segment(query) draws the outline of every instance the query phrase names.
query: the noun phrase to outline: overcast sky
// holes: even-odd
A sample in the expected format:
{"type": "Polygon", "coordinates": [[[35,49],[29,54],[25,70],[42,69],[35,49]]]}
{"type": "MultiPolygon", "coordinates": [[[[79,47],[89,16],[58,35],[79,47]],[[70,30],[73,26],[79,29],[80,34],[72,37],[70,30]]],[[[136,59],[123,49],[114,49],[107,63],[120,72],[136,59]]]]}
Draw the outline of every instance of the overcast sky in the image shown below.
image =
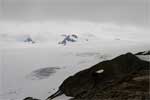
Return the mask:
{"type": "Polygon", "coordinates": [[[27,21],[46,20],[78,20],[82,21],[101,22],[110,22],[124,24],[147,26],[148,24],[149,19],[148,19],[150,14],[148,6],[149,6],[150,2],[149,0],[0,0],[1,1],[0,10],[1,20],[12,20],[27,21]]]}

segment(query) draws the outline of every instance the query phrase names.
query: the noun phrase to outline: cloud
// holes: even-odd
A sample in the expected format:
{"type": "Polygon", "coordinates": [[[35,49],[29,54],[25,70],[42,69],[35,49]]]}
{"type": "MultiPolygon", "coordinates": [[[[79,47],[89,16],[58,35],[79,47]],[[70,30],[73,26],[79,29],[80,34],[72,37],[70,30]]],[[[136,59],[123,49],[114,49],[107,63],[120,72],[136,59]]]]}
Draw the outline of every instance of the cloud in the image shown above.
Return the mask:
{"type": "Polygon", "coordinates": [[[7,21],[1,21],[0,24],[0,32],[3,33],[16,33],[20,34],[27,33],[32,33],[49,32],[55,33],[72,32],[77,32],[82,33],[89,32],[93,33],[106,32],[118,32],[123,33],[121,32],[128,33],[135,32],[139,30],[134,26],[130,26],[120,25],[112,23],[100,23],[85,21],[40,21],[25,22],[7,21]]]}
{"type": "Polygon", "coordinates": [[[148,0],[3,0],[1,11],[1,19],[6,20],[17,20],[30,21],[45,20],[43,21],[53,20],[57,21],[58,20],[79,20],[83,21],[100,22],[115,23],[113,22],[120,24],[126,24],[143,26],[147,26],[148,24],[148,6],[150,3],[148,0]]]}

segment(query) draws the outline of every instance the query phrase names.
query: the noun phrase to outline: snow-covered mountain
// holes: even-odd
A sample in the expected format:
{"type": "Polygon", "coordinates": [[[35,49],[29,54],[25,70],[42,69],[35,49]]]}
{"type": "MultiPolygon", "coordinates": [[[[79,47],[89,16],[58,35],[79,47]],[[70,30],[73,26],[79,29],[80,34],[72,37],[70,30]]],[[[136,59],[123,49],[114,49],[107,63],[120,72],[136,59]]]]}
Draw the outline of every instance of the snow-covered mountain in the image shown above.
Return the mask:
{"type": "MultiPolygon", "coordinates": [[[[31,25],[22,25],[27,27],[31,31],[27,31],[20,26],[16,27],[21,31],[8,32],[4,30],[0,34],[0,69],[2,72],[0,75],[1,80],[0,83],[0,100],[21,100],[26,97],[30,96],[42,99],[44,99],[55,92],[60,84],[62,83],[64,79],[71,75],[72,75],[81,70],[88,68],[97,63],[106,59],[110,59],[123,53],[130,52],[128,51],[135,53],[141,51],[149,50],[150,45],[146,35],[140,38],[136,38],[135,39],[136,35],[130,34],[130,28],[121,28],[117,26],[92,24],[84,24],[69,24],[69,26],[64,26],[64,24],[59,26],[62,30],[58,32],[50,31],[49,27],[52,27],[52,25],[46,24],[47,28],[43,27],[42,32],[40,30],[40,25],[35,24],[36,28],[31,25]],[[35,41],[35,44],[23,42],[30,37],[32,38],[28,39],[35,41]],[[66,40],[66,46],[57,43],[66,40]],[[78,27],[75,31],[70,29],[73,27],[78,27]],[[70,42],[73,38],[76,42],[70,42]],[[62,36],[63,33],[66,36],[62,36]],[[65,31],[68,29],[70,31],[65,31]]],[[[65,96],[61,96],[53,100],[66,100],[69,98],[65,96]]],[[[13,26],[12,30],[16,28],[13,26]]],[[[59,24],[55,25],[55,27],[59,24]]],[[[137,30],[135,32],[136,34],[137,30]]]]}

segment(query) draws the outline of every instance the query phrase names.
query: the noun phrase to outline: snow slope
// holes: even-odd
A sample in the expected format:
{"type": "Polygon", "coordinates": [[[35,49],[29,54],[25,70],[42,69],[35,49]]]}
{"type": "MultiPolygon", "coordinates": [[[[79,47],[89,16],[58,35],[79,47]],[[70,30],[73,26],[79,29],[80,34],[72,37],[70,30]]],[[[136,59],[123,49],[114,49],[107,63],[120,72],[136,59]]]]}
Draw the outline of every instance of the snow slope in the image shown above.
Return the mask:
{"type": "MultiPolygon", "coordinates": [[[[130,52],[128,51],[135,53],[141,51],[149,50],[150,42],[147,38],[147,36],[140,38],[135,38],[134,35],[128,34],[119,34],[120,31],[116,33],[110,33],[114,27],[109,29],[110,31],[104,27],[105,31],[99,33],[97,32],[85,32],[77,33],[78,37],[78,41],[74,43],[69,43],[65,46],[61,45],[58,45],[58,42],[62,40],[61,33],[45,32],[43,33],[31,34],[31,36],[36,42],[35,44],[25,43],[19,40],[26,34],[14,34],[6,33],[0,34],[0,68],[1,72],[0,77],[1,77],[0,90],[0,100],[21,100],[26,97],[31,96],[37,98],[44,99],[55,92],[63,81],[67,77],[74,74],[79,71],[90,67],[95,64],[101,61],[113,58],[123,53],[130,52]],[[50,71],[45,71],[44,69],[48,69],[50,71]]],[[[59,97],[53,100],[66,100],[70,97],[63,96],[59,97]]],[[[125,29],[121,31],[124,32],[125,29]]],[[[94,29],[97,30],[97,28],[94,29]]]]}

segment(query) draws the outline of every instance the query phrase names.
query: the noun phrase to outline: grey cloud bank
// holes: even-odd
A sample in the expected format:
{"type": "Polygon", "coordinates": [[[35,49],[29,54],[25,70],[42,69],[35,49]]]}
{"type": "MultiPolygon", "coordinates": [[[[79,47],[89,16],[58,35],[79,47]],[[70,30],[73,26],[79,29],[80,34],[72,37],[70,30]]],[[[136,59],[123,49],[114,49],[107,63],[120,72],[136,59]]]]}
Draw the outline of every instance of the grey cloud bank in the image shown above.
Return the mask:
{"type": "Polygon", "coordinates": [[[1,2],[0,15],[1,15],[0,19],[3,20],[24,21],[32,21],[53,20],[71,20],[75,21],[76,20],[81,21],[102,22],[109,22],[123,24],[128,24],[142,26],[146,27],[149,26],[149,7],[150,1],[148,0],[0,0],[1,2]]]}

